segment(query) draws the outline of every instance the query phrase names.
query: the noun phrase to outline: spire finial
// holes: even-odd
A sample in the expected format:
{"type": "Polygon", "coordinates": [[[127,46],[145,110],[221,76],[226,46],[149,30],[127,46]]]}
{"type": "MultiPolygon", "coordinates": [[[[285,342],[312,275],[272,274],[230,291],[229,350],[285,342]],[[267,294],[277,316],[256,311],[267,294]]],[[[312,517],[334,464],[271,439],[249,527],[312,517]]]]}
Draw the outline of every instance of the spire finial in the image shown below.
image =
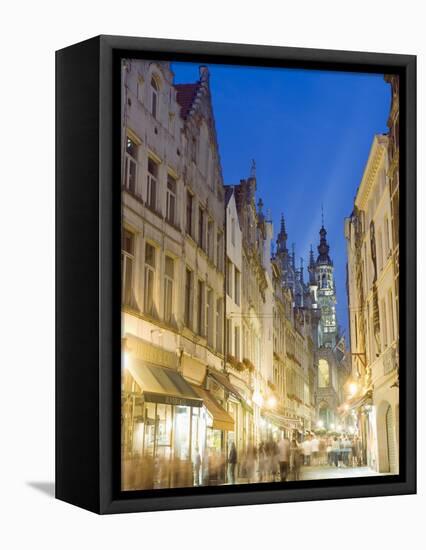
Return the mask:
{"type": "Polygon", "coordinates": [[[252,161],[250,171],[250,178],[256,178],[256,164],[255,159],[252,159],[252,161]]]}
{"type": "Polygon", "coordinates": [[[324,213],[323,204],[321,204],[321,215],[322,223],[322,227],[324,227],[324,213]]]}

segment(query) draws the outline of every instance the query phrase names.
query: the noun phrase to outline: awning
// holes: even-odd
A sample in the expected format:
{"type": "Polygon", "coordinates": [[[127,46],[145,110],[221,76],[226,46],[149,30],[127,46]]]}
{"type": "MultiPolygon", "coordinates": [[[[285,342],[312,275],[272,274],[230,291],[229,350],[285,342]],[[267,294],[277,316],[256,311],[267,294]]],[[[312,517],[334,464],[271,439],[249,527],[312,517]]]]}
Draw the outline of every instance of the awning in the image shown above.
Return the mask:
{"type": "Polygon", "coordinates": [[[142,396],[145,402],[160,403],[185,406],[198,407],[202,407],[202,400],[187,381],[174,369],[148,364],[141,360],[132,357],[129,361],[127,367],[130,372],[142,391],[142,396]]]}
{"type": "Polygon", "coordinates": [[[209,368],[208,375],[210,376],[218,383],[221,385],[230,393],[241,402],[242,406],[251,413],[253,413],[253,409],[248,405],[245,399],[241,394],[238,389],[233,386],[225,374],[219,372],[209,368]]]}
{"type": "Polygon", "coordinates": [[[302,423],[300,419],[290,418],[282,415],[276,412],[268,411],[264,411],[262,414],[263,417],[269,420],[279,428],[283,428],[289,430],[296,430],[302,427],[302,423]]]}
{"type": "Polygon", "coordinates": [[[348,404],[348,410],[352,410],[357,409],[364,405],[373,405],[372,392],[373,391],[369,390],[364,394],[353,401],[349,403],[348,404]]]}
{"type": "Polygon", "coordinates": [[[214,398],[209,391],[205,389],[195,385],[191,385],[194,390],[203,401],[203,402],[213,419],[212,427],[216,429],[228,431],[234,431],[235,427],[235,424],[233,419],[230,415],[214,398]]]}

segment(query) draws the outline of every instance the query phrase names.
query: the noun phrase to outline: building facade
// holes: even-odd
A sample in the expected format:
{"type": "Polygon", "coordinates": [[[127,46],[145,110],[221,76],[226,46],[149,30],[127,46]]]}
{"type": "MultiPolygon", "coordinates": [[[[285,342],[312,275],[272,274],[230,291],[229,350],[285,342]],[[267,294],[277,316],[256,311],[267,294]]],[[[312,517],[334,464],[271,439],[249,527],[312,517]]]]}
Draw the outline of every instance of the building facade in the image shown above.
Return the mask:
{"type": "Polygon", "coordinates": [[[346,220],[345,228],[348,254],[348,283],[352,361],[352,398],[349,405],[356,414],[363,441],[365,459],[370,466],[380,472],[398,472],[399,425],[398,352],[397,277],[395,273],[395,244],[392,233],[392,197],[389,173],[389,137],[385,135],[375,135],[368,160],[355,200],[354,210],[350,218],[346,220]]]}

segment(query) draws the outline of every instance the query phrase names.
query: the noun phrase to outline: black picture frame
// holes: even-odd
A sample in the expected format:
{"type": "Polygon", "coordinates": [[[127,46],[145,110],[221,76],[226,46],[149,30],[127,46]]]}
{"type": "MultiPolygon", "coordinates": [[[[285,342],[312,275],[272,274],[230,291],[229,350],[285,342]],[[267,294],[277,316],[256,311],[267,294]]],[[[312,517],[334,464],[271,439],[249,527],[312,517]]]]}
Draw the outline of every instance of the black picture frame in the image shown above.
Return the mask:
{"type": "Polygon", "coordinates": [[[416,56],[408,55],[339,51],[110,36],[99,36],[56,52],[56,498],[101,514],[221,506],[407,494],[416,493],[416,56]],[[278,67],[293,67],[339,71],[392,73],[400,75],[400,238],[401,242],[400,307],[400,474],[390,476],[299,482],[295,485],[267,484],[209,487],[122,493],[118,482],[120,467],[119,433],[120,427],[120,288],[120,116],[120,59],[131,57],[278,67]]]}

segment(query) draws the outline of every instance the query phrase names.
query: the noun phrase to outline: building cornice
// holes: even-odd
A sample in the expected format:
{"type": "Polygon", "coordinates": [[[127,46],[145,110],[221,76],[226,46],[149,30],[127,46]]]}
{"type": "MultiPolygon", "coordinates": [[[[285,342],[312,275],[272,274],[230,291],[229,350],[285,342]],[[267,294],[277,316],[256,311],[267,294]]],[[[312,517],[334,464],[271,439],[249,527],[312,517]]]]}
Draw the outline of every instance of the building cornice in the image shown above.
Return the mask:
{"type": "Polygon", "coordinates": [[[365,211],[368,200],[376,178],[378,170],[386,151],[388,143],[388,137],[385,135],[375,135],[363,176],[355,198],[355,206],[361,210],[365,211]]]}

